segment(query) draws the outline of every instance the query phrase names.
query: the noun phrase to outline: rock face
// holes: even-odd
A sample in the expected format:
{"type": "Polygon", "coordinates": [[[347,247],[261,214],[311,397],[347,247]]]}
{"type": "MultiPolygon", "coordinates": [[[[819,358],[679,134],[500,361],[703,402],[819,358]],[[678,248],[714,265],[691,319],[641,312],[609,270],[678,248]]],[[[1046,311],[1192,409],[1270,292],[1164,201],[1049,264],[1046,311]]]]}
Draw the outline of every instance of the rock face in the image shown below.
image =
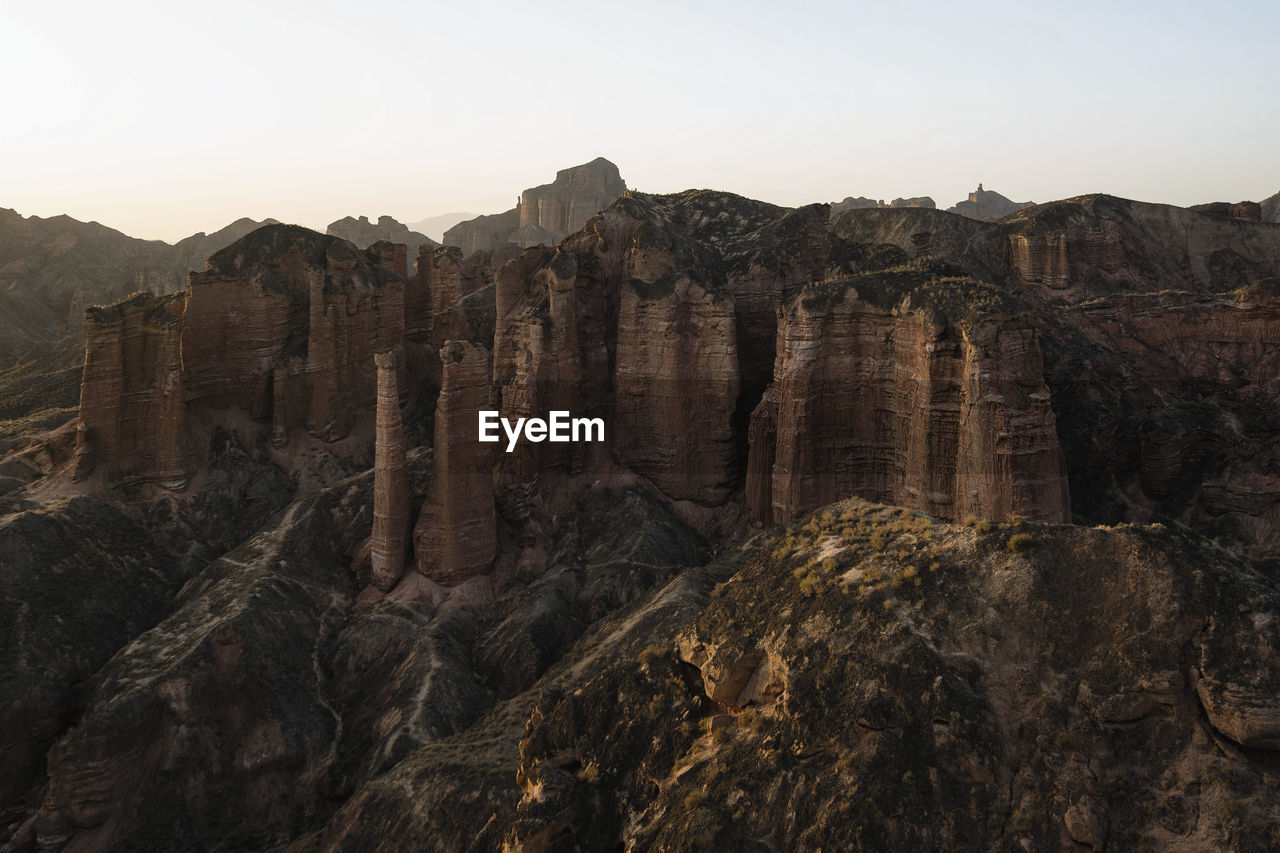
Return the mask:
{"type": "Polygon", "coordinates": [[[172,491],[184,489],[193,469],[186,422],[186,395],[182,368],[181,335],[186,299],[184,294],[163,297],[141,294],[110,307],[89,309],[86,321],[86,356],[81,393],[75,477],[83,480],[99,463],[110,483],[153,481],[172,491]]]}
{"type": "Polygon", "coordinates": [[[974,283],[941,285],[874,275],[806,291],[781,312],[775,381],[753,418],[753,459],[748,490],[757,499],[752,509],[763,522],[788,521],[801,511],[853,495],[913,507],[942,518],[1004,518],[1013,513],[1049,522],[1071,519],[1067,483],[1035,329],[974,283]],[[973,310],[961,301],[984,298],[996,303],[973,310]]]}
{"type": "Polygon", "coordinates": [[[1024,208],[1031,206],[1033,202],[1014,202],[995,191],[986,191],[980,183],[976,191],[970,193],[966,201],[959,202],[947,211],[983,221],[994,221],[1024,208]]]}
{"type": "Polygon", "coordinates": [[[434,465],[431,493],[414,530],[414,549],[419,573],[442,584],[453,585],[487,572],[496,554],[497,527],[493,486],[493,444],[478,443],[478,411],[490,408],[489,356],[485,348],[460,341],[447,342],[439,355],[445,368],[435,420],[434,465]]]}
{"type": "Polygon", "coordinates": [[[459,223],[444,233],[444,244],[460,247],[466,257],[477,251],[493,251],[511,244],[521,247],[543,244],[551,245],[580,228],[592,217],[608,206],[626,191],[626,186],[614,164],[601,157],[588,163],[558,171],[555,182],[524,190],[516,208],[501,214],[480,217],[459,223]]]}
{"type": "Polygon", "coordinates": [[[381,241],[397,244],[404,244],[410,257],[417,257],[424,246],[430,249],[437,248],[440,244],[426,235],[412,230],[392,217],[383,215],[374,223],[366,216],[344,218],[331,223],[327,226],[326,233],[346,240],[363,250],[381,241]]]}
{"type": "Polygon", "coordinates": [[[501,836],[504,849],[599,849],[618,843],[633,849],[1073,849],[1073,840],[1114,849],[1138,849],[1146,838],[1208,849],[1265,849],[1280,806],[1265,785],[1273,752],[1247,754],[1212,728],[1232,717],[1201,698],[1209,690],[1258,722],[1255,737],[1272,728],[1279,645],[1271,615],[1259,631],[1246,613],[1276,612],[1276,591],[1202,545],[1158,527],[1104,529],[1004,524],[985,532],[851,500],[753,543],[740,563],[683,577],[599,632],[591,676],[567,666],[539,696],[521,740],[518,777],[523,795],[501,836]],[[1226,655],[1232,639],[1259,656],[1257,669],[1215,658],[1210,677],[1186,676],[1186,654],[1226,655]],[[1195,794],[1193,781],[1213,778],[1212,793],[1195,794]],[[866,798],[862,808],[846,807],[853,788],[866,798]]]}
{"type": "Polygon", "coordinates": [[[732,490],[737,452],[732,421],[740,390],[733,300],[712,295],[685,277],[669,276],[651,284],[636,280],[623,292],[619,310],[615,386],[617,405],[614,423],[615,449],[619,461],[653,481],[668,496],[708,503],[722,502],[732,490]]]}
{"type": "Polygon", "coordinates": [[[404,285],[383,253],[362,254],[347,242],[293,226],[267,226],[211,258],[206,273],[192,273],[188,290],[164,301],[143,297],[91,313],[80,418],[82,440],[77,451],[81,476],[96,468],[111,482],[157,482],[170,489],[185,486],[186,413],[190,408],[236,409],[271,425],[276,444],[287,443],[290,431],[303,426],[316,437],[332,441],[348,434],[358,412],[374,409],[373,352],[402,343],[405,323],[404,285]]]}
{"type": "Polygon", "coordinates": [[[411,510],[404,433],[401,419],[397,372],[397,359],[394,350],[374,355],[377,372],[376,445],[375,453],[373,527],[371,546],[372,584],[385,592],[394,587],[403,573],[409,542],[411,510]]]}

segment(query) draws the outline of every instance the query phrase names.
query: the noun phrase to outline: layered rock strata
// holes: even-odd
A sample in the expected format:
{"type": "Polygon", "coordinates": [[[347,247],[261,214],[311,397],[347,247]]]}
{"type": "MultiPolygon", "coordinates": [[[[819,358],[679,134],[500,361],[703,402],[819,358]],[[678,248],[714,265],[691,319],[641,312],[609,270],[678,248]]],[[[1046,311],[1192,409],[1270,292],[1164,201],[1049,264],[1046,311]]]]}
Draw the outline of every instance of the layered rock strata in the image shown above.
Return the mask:
{"type": "Polygon", "coordinates": [[[941,518],[1004,518],[1014,513],[1046,522],[1070,519],[1067,482],[1035,330],[1023,319],[999,311],[954,322],[925,300],[939,297],[921,289],[900,305],[887,304],[874,290],[899,284],[884,276],[858,282],[825,286],[803,294],[780,312],[779,344],[773,384],[753,417],[753,460],[749,464],[754,514],[763,521],[786,521],[805,510],[851,496],[914,507],[941,518]]]}
{"type": "Polygon", "coordinates": [[[617,355],[614,382],[616,402],[614,425],[616,458],[652,481],[669,497],[711,503],[723,501],[732,489],[737,455],[732,420],[739,396],[739,375],[733,299],[711,294],[686,277],[669,276],[650,285],[636,279],[623,289],[618,319],[617,355]]]}
{"type": "Polygon", "coordinates": [[[404,434],[401,417],[397,372],[397,358],[394,350],[374,355],[377,372],[376,438],[374,472],[373,529],[370,549],[373,585],[383,591],[391,590],[403,574],[409,542],[411,510],[404,434]]]}
{"type": "Polygon", "coordinates": [[[90,309],[86,314],[86,356],[82,382],[74,477],[81,480],[99,467],[109,483],[127,483],[152,480],[171,490],[184,489],[193,470],[186,428],[186,394],[182,369],[181,336],[186,297],[182,294],[166,297],[141,294],[110,307],[90,309]]]}
{"type": "Polygon", "coordinates": [[[212,257],[205,273],[192,273],[187,291],[165,301],[142,296],[107,309],[90,311],[80,419],[82,436],[78,469],[82,475],[96,465],[111,480],[152,481],[177,489],[185,482],[185,415],[191,407],[244,410],[253,418],[271,424],[276,443],[286,442],[290,431],[301,426],[317,437],[332,441],[348,434],[359,412],[373,410],[375,391],[372,353],[403,342],[405,318],[402,253],[384,244],[368,255],[341,240],[294,226],[272,225],[259,230],[212,257]]]}
{"type": "Polygon", "coordinates": [[[496,554],[497,532],[493,482],[493,449],[497,445],[478,442],[478,411],[491,408],[489,352],[483,347],[460,341],[450,341],[442,348],[443,380],[435,416],[434,471],[429,496],[414,529],[414,551],[418,572],[442,584],[453,585],[487,572],[496,554]]]}

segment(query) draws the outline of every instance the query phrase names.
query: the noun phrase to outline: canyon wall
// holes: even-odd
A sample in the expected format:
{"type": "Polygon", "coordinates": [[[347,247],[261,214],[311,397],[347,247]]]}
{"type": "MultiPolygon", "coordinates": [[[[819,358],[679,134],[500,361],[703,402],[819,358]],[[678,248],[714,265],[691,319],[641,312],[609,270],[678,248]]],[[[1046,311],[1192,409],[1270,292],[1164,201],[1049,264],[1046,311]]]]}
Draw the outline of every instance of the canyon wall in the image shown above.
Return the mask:
{"type": "Polygon", "coordinates": [[[359,412],[373,410],[376,384],[372,353],[403,342],[405,317],[402,253],[379,248],[365,254],[339,238],[323,236],[296,226],[266,226],[211,257],[206,272],[191,274],[188,289],[169,301],[155,302],[142,297],[90,313],[80,416],[79,476],[98,469],[109,480],[156,481],[170,488],[181,488],[186,482],[165,459],[186,443],[185,412],[192,407],[242,410],[255,419],[271,424],[276,444],[287,443],[290,430],[303,427],[316,437],[331,441],[346,436],[359,412]],[[133,452],[131,448],[157,448],[153,463],[133,452]]]}
{"type": "MultiPolygon", "coordinates": [[[[1066,477],[1035,330],[1024,319],[996,314],[955,323],[934,307],[886,306],[863,297],[854,282],[808,290],[780,312],[779,344],[773,384],[753,416],[748,488],[755,516],[765,522],[785,522],[803,511],[851,496],[913,507],[945,519],[973,517],[1002,519],[1014,513],[1045,522],[1070,519],[1066,477]]],[[[878,280],[860,283],[868,290],[884,283],[878,280]]]]}

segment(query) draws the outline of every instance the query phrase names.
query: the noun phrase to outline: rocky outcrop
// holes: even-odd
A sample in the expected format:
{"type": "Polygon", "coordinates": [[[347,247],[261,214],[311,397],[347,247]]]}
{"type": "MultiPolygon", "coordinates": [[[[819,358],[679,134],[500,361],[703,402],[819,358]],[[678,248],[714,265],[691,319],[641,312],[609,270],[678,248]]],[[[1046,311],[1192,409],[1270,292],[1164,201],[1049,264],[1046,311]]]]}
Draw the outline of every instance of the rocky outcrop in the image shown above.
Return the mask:
{"type": "Polygon", "coordinates": [[[708,503],[723,502],[735,485],[737,452],[732,421],[739,397],[739,372],[733,301],[715,296],[683,276],[668,276],[651,284],[635,280],[623,290],[619,312],[615,378],[616,412],[613,429],[616,458],[635,472],[646,476],[670,497],[708,503]]]}
{"type": "Polygon", "coordinates": [[[753,437],[766,442],[773,435],[774,446],[752,446],[751,453],[774,461],[770,470],[763,461],[748,463],[753,476],[767,478],[747,486],[758,502],[751,508],[762,521],[787,521],[803,511],[851,496],[914,507],[941,518],[1003,518],[1015,514],[1051,522],[1071,518],[1066,477],[1035,328],[975,282],[940,285],[903,276],[878,275],[808,290],[780,312],[778,353],[772,386],[753,417],[753,437]],[[986,298],[995,304],[976,311],[963,304],[986,298]]]}
{"type": "Polygon", "coordinates": [[[426,235],[412,230],[392,217],[385,215],[379,217],[376,223],[371,222],[367,216],[347,217],[333,222],[328,225],[325,233],[342,238],[362,249],[366,249],[380,241],[406,245],[409,256],[416,258],[424,246],[430,249],[437,248],[440,244],[426,235]]]}
{"type": "Polygon", "coordinates": [[[185,294],[163,297],[140,294],[116,305],[88,310],[86,320],[86,356],[82,384],[74,477],[81,480],[97,469],[113,484],[153,481],[172,491],[184,489],[193,470],[187,434],[186,397],[181,347],[182,319],[186,304],[185,294]]]}
{"type": "Polygon", "coordinates": [[[1014,202],[997,192],[985,190],[981,183],[976,190],[968,195],[968,199],[957,203],[947,211],[975,219],[989,221],[1000,219],[1014,212],[1033,205],[1033,202],[1014,202]]]}
{"type": "Polygon", "coordinates": [[[558,171],[555,182],[524,190],[516,208],[501,214],[480,217],[457,224],[444,233],[444,244],[461,248],[465,257],[477,251],[492,251],[510,245],[525,247],[540,244],[551,245],[580,228],[592,217],[607,207],[626,191],[626,186],[615,165],[602,157],[588,163],[558,171]]]}
{"type": "MultiPolygon", "coordinates": [[[[522,796],[500,836],[484,845],[492,849],[601,848],[617,843],[637,849],[1072,849],[1079,841],[1108,849],[1138,849],[1147,837],[1209,849],[1266,850],[1280,807],[1262,780],[1272,777],[1273,748],[1238,749],[1206,725],[1199,686],[1255,675],[1219,696],[1237,713],[1251,714],[1254,701],[1272,708],[1280,667],[1276,592],[1206,544],[1157,527],[1085,528],[1039,525],[950,526],[914,513],[849,500],[752,542],[733,565],[687,573],[640,609],[601,628],[591,650],[591,677],[570,666],[540,693],[521,738],[518,776],[522,796]],[[1187,675],[1187,651],[1205,643],[1221,650],[1212,676],[1187,675]],[[848,792],[856,787],[863,806],[848,808],[848,792]],[[801,802],[805,820],[786,819],[801,802]],[[1194,778],[1212,792],[1192,795],[1194,778]]],[[[373,826],[379,814],[370,808],[362,826],[373,826]]]]}
{"type": "Polygon", "coordinates": [[[443,379],[435,417],[434,468],[430,495],[416,524],[413,542],[418,572],[443,585],[454,585],[487,572],[496,556],[497,525],[493,489],[493,449],[497,445],[478,442],[478,411],[490,408],[490,354],[482,347],[460,341],[448,341],[442,349],[443,379]]]}
{"type": "Polygon", "coordinates": [[[398,582],[403,572],[410,539],[410,499],[404,434],[401,418],[397,375],[398,361],[394,350],[374,355],[377,372],[376,441],[374,471],[373,527],[370,548],[373,586],[387,592],[398,582]]]}
{"type": "Polygon", "coordinates": [[[326,237],[296,226],[267,226],[211,258],[206,273],[192,273],[188,290],[165,301],[143,296],[106,309],[90,311],[80,419],[79,476],[96,467],[110,481],[151,481],[173,489],[185,485],[187,465],[185,416],[189,409],[237,409],[272,426],[274,442],[283,446],[293,429],[304,427],[314,436],[331,441],[347,435],[359,413],[374,410],[375,386],[372,353],[401,343],[404,338],[404,283],[391,268],[397,264],[376,249],[369,255],[335,237],[326,237]]]}
{"type": "Polygon", "coordinates": [[[877,200],[864,197],[846,197],[844,200],[830,204],[830,211],[833,216],[846,210],[859,209],[900,208],[906,207],[936,209],[936,202],[930,197],[897,198],[887,204],[883,199],[877,200]]]}

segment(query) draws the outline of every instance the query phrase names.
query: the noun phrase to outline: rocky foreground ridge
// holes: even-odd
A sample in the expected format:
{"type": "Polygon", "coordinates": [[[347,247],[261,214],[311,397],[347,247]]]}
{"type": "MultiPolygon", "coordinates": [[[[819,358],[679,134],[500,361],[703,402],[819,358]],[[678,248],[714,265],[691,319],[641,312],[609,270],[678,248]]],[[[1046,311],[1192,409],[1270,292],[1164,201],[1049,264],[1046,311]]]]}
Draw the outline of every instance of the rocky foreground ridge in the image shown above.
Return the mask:
{"type": "Polygon", "coordinates": [[[261,847],[418,850],[930,848],[1260,849],[1276,825],[1280,720],[1276,577],[1280,226],[1097,195],[1029,207],[991,223],[923,207],[785,209],[722,192],[627,193],[554,245],[480,252],[422,247],[412,274],[405,246],[381,241],[366,248],[293,226],[268,225],[219,252],[174,295],[143,294],[88,313],[80,411],[71,428],[34,433],[5,459],[13,474],[0,527],[0,608],[11,614],[4,649],[1,827],[11,850],[261,847]],[[520,443],[513,454],[475,440],[479,408],[513,418],[564,410],[608,424],[601,444],[520,443]],[[67,651],[33,660],[44,635],[67,651]]]}

